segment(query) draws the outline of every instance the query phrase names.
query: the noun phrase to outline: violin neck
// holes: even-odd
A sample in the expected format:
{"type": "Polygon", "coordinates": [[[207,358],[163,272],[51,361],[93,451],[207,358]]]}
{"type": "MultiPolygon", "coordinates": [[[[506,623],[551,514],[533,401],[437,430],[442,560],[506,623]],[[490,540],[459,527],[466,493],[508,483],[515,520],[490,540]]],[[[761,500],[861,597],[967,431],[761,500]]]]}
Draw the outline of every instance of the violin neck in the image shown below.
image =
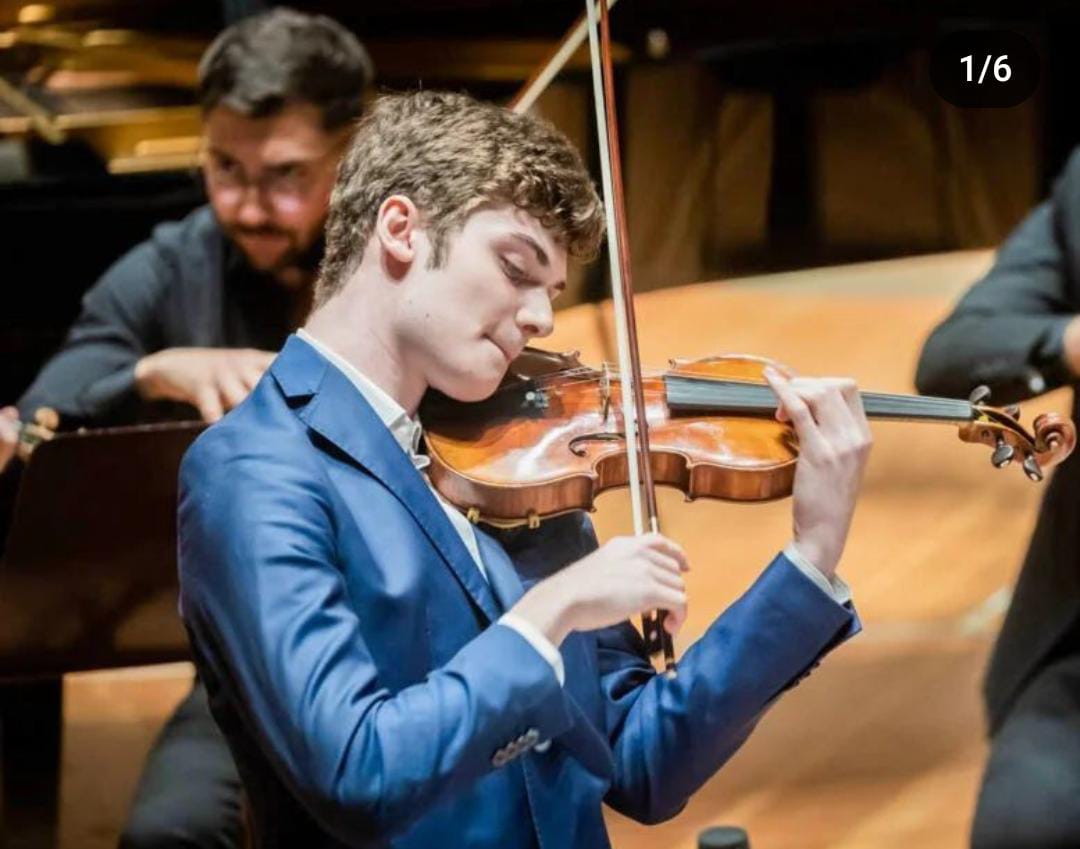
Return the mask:
{"type": "MultiPolygon", "coordinates": [[[[664,377],[668,407],[676,412],[688,412],[772,416],[777,408],[777,399],[771,388],[764,384],[680,375],[668,375],[664,377]]],[[[972,421],[976,415],[969,401],[911,395],[859,392],[868,418],[886,420],[954,423],[972,421]]]]}

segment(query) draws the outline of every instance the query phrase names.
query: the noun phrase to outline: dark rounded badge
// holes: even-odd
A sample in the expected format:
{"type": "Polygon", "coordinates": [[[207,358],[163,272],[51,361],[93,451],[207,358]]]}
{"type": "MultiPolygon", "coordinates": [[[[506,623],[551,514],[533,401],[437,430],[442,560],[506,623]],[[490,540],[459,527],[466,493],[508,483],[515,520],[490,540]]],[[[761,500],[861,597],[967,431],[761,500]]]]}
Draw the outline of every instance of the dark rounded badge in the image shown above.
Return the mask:
{"type": "Polygon", "coordinates": [[[1041,72],[1039,54],[1029,40],[1019,33],[1007,30],[979,30],[953,33],[940,39],[934,47],[931,59],[931,79],[936,92],[949,103],[961,107],[1010,107],[1018,105],[1031,96],[1038,86],[1041,72]]]}

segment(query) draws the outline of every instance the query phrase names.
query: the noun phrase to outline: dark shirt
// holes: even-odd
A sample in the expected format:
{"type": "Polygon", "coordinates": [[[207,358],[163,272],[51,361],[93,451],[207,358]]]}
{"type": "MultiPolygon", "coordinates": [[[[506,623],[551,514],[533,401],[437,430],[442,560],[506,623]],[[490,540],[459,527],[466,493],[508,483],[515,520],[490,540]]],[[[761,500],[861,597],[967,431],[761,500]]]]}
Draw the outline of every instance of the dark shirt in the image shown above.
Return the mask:
{"type": "Polygon", "coordinates": [[[61,414],[62,426],[121,424],[149,418],[174,417],[198,418],[194,410],[186,405],[148,405],[139,401],[134,384],[134,366],[143,356],[171,347],[255,348],[277,352],[295,323],[297,294],[277,284],[269,275],[255,271],[224,235],[209,207],[200,207],[180,221],[158,225],[150,238],[121,257],[84,296],[81,311],[58,353],[51,358],[17,404],[21,417],[28,421],[39,407],[51,407],[61,414]]]}
{"type": "MultiPolygon", "coordinates": [[[[1080,149],[1072,155],[1049,199],[1037,207],[1002,245],[991,270],[964,295],[951,314],[932,333],[922,350],[916,381],[921,393],[964,397],[977,384],[986,384],[993,390],[989,403],[1000,404],[1023,399],[1076,381],[1063,359],[1063,330],[1080,310],[1080,149]]],[[[1056,469],[1045,493],[1038,520],[1018,583],[992,658],[985,689],[992,729],[998,729],[1036,672],[1061,653],[1080,654],[1080,521],[1080,453],[1075,453],[1056,469]]],[[[1080,421],[1080,394],[1074,393],[1072,417],[1080,421]]]]}

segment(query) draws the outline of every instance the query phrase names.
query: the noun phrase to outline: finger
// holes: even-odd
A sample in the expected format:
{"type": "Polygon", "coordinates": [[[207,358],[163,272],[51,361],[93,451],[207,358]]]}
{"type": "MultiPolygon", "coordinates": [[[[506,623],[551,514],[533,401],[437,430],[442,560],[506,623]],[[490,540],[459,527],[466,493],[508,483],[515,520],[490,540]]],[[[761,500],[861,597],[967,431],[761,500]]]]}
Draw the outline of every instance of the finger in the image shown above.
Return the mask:
{"type": "Polygon", "coordinates": [[[653,580],[660,584],[669,588],[685,591],[685,581],[681,576],[678,562],[671,558],[665,558],[666,562],[662,563],[654,563],[651,575],[653,580]]]}
{"type": "Polygon", "coordinates": [[[265,371],[270,365],[276,357],[276,353],[255,349],[246,349],[244,352],[244,358],[247,363],[261,372],[265,371]]]}
{"type": "Polygon", "coordinates": [[[218,392],[225,409],[231,409],[241,403],[248,394],[248,389],[238,375],[224,374],[219,379],[218,392]]]}
{"type": "Polygon", "coordinates": [[[684,609],[687,602],[687,596],[685,592],[671,588],[659,586],[655,586],[648,594],[642,613],[658,610],[663,610],[675,612],[684,609]]]}
{"type": "Polygon", "coordinates": [[[841,388],[842,384],[849,383],[854,387],[854,382],[835,378],[817,378],[813,379],[799,379],[791,382],[790,386],[807,405],[821,432],[831,440],[850,433],[857,433],[858,429],[841,388]]]}
{"type": "Polygon", "coordinates": [[[253,389],[262,377],[274,359],[276,355],[272,353],[253,349],[245,350],[245,355],[240,363],[243,380],[247,386],[248,390],[253,389]]]}
{"type": "Polygon", "coordinates": [[[783,363],[777,362],[770,362],[767,367],[772,369],[780,374],[789,380],[795,379],[798,375],[797,371],[791,367],[783,363]]]}
{"type": "Polygon", "coordinates": [[[808,397],[812,412],[819,423],[823,440],[833,449],[842,453],[850,451],[865,452],[872,442],[872,436],[866,420],[857,386],[853,380],[846,378],[826,378],[815,380],[808,397]]]}
{"type": "MultiPolygon", "coordinates": [[[[778,373],[784,378],[790,381],[794,379],[798,376],[797,372],[791,367],[779,362],[771,362],[765,367],[778,373]]],[[[777,420],[785,423],[790,420],[786,412],[781,405],[779,406],[776,413],[777,420]]]]}
{"type": "Polygon", "coordinates": [[[11,420],[5,415],[0,421],[0,443],[6,446],[13,446],[18,442],[19,434],[19,427],[16,421],[11,420]]]}
{"type": "Polygon", "coordinates": [[[864,406],[862,394],[854,380],[843,382],[841,389],[849,409],[861,435],[865,438],[869,438],[871,433],[864,406]]]}
{"type": "Polygon", "coordinates": [[[673,575],[679,575],[682,570],[679,560],[662,551],[653,549],[649,549],[644,552],[643,557],[651,564],[657,568],[673,575]]]}
{"type": "Polygon", "coordinates": [[[16,436],[18,432],[18,413],[15,407],[9,407],[0,408],[0,434],[16,436]]]}
{"type": "Polygon", "coordinates": [[[219,396],[215,388],[208,386],[198,391],[194,399],[195,405],[204,421],[208,423],[214,423],[222,417],[224,410],[219,396]]]}
{"type": "Polygon", "coordinates": [[[780,421],[789,421],[795,429],[801,443],[812,445],[820,442],[821,438],[815,421],[808,405],[793,388],[792,383],[769,366],[764,371],[764,376],[775,394],[780,404],[777,417],[780,421]]]}
{"type": "Polygon", "coordinates": [[[249,393],[256,386],[261,379],[265,370],[253,367],[249,365],[241,369],[240,377],[249,393]]]}
{"type": "Polygon", "coordinates": [[[685,623],[688,612],[688,605],[684,595],[682,602],[678,604],[672,604],[661,609],[665,611],[664,622],[664,627],[667,632],[673,636],[677,636],[685,623]]]}
{"type": "Polygon", "coordinates": [[[647,534],[643,538],[647,551],[655,552],[676,561],[680,571],[689,571],[690,567],[687,556],[684,549],[672,540],[656,532],[647,534]]]}

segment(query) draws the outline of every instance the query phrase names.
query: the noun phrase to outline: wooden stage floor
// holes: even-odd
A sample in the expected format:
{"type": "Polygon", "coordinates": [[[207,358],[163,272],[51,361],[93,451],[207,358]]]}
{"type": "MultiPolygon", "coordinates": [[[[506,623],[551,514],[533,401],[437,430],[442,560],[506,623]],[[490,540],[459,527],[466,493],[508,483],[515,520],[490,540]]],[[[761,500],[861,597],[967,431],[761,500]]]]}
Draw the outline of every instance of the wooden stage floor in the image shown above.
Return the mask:
{"type": "MultiPolygon", "coordinates": [[[[950,426],[875,425],[875,446],[842,572],[852,586],[866,629],[781,701],[734,760],[699,793],[679,818],[650,829],[610,815],[611,833],[616,849],[693,849],[698,831],[712,824],[738,824],[748,829],[754,849],[948,849],[964,846],[985,748],[978,686],[1042,492],[1016,469],[993,470],[985,447],[961,444],[950,426]]],[[[648,293],[639,304],[645,362],[731,351],[770,355],[807,374],[852,374],[865,389],[908,393],[920,342],[958,294],[989,264],[990,254],[974,252],[841,267],[648,293]]],[[[181,665],[72,676],[65,681],[65,725],[61,844],[66,849],[112,847],[143,757],[157,729],[190,681],[190,667],[181,665]]],[[[691,609],[684,645],[747,585],[790,536],[789,502],[755,506],[683,502],[678,493],[663,492],[661,502],[666,532],[687,546],[694,569],[690,575],[691,609]]],[[[583,305],[561,313],[554,348],[580,348],[590,362],[610,355],[610,329],[602,309],[583,305]]],[[[626,531],[626,495],[604,495],[595,519],[602,537],[626,531]]],[[[1056,392],[1036,408],[1068,411],[1068,395],[1056,392]]]]}

